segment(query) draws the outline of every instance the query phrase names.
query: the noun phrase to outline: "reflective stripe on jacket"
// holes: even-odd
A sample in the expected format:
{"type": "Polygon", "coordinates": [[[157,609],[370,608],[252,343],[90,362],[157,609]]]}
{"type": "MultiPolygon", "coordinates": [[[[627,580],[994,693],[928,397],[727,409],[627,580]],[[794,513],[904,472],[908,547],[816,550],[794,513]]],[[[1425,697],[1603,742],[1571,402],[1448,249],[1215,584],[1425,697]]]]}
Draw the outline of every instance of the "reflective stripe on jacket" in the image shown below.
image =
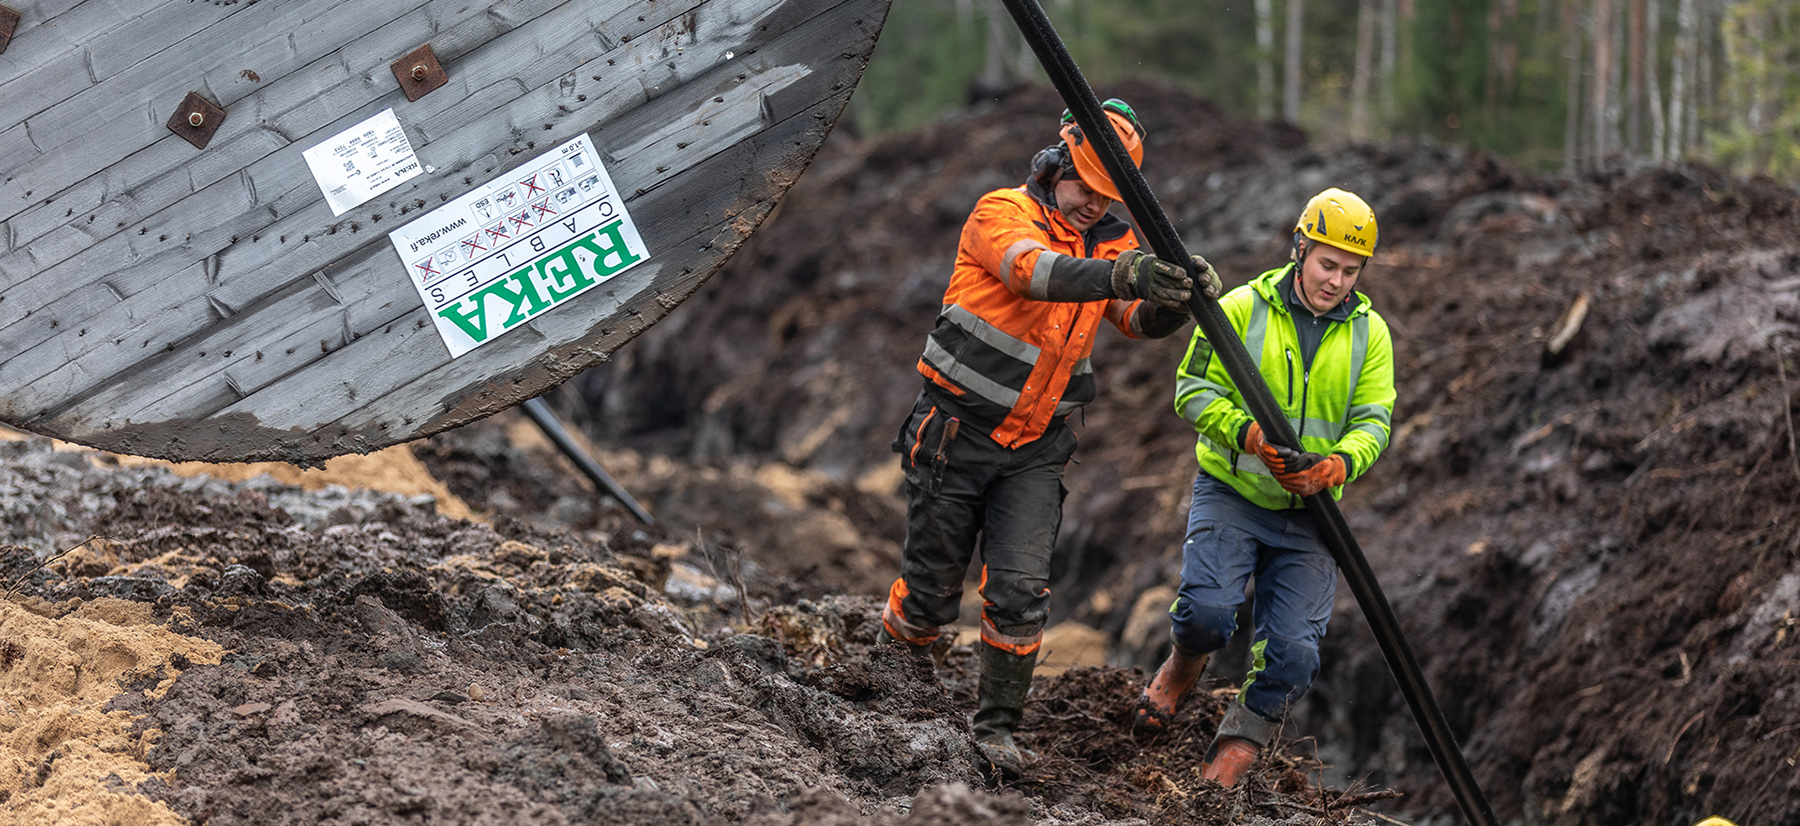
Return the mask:
{"type": "Polygon", "coordinates": [[[1095,398],[1096,386],[1089,358],[1098,324],[1104,317],[1132,338],[1146,337],[1135,326],[1139,301],[1052,302],[1042,300],[1044,282],[1057,255],[1110,259],[1138,245],[1128,223],[1107,214],[1085,236],[1070,226],[1059,211],[1041,204],[1020,187],[997,190],[982,197],[964,225],[955,265],[938,320],[917,367],[920,373],[970,412],[995,441],[1012,449],[1041,437],[1053,422],[1095,398]]]}
{"type": "MultiPolygon", "coordinates": [[[[1348,482],[1366,472],[1388,445],[1395,393],[1392,344],[1389,328],[1362,293],[1347,322],[1334,323],[1324,334],[1309,370],[1304,367],[1293,317],[1277,289],[1292,264],[1263,274],[1219,299],[1223,309],[1306,450],[1323,455],[1339,452],[1347,457],[1348,482]]],[[[1237,434],[1251,419],[1244,401],[1198,327],[1178,371],[1175,405],[1179,414],[1194,425],[1198,434],[1196,454],[1202,469],[1231,486],[1250,501],[1271,510],[1301,507],[1300,498],[1283,490],[1258,457],[1240,453],[1237,434]]],[[[1333,498],[1341,498],[1342,486],[1331,489],[1333,498]]]]}

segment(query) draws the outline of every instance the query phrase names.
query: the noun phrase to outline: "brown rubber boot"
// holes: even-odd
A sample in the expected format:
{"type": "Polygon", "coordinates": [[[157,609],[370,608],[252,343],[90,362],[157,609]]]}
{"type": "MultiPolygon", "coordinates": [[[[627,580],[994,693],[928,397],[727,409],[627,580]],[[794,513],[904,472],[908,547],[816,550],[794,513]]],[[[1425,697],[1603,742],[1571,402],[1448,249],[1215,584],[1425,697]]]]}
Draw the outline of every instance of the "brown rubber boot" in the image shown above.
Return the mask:
{"type": "Polygon", "coordinates": [[[1028,694],[1036,658],[1035,654],[1017,655],[983,642],[978,644],[980,667],[978,689],[980,706],[974,718],[973,730],[977,763],[989,776],[997,780],[1017,780],[1034,755],[1016,744],[1013,733],[1023,716],[1023,705],[1028,694]]]}
{"type": "Polygon", "coordinates": [[[1140,695],[1135,708],[1135,722],[1138,727],[1154,732],[1160,732],[1169,726],[1181,700],[1196,683],[1208,661],[1208,654],[1191,655],[1176,646],[1140,695]]]}
{"type": "Polygon", "coordinates": [[[1202,765],[1202,778],[1216,781],[1228,788],[1236,786],[1246,772],[1254,763],[1260,750],[1273,739],[1279,726],[1279,721],[1271,721],[1252,711],[1240,701],[1234,701],[1229,706],[1221,722],[1216,736],[1202,765]]]}
{"type": "Polygon", "coordinates": [[[1217,738],[1209,751],[1208,759],[1202,764],[1202,779],[1215,781],[1228,788],[1236,786],[1242,777],[1255,761],[1260,751],[1259,746],[1246,739],[1226,736],[1217,738]]]}

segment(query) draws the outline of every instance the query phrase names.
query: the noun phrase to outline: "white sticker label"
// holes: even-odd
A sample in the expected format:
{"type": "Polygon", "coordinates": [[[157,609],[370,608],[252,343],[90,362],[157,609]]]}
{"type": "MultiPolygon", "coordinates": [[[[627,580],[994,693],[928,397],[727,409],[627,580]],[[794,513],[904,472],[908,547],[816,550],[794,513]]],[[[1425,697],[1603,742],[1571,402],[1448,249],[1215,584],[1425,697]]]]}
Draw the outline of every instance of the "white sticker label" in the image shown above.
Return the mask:
{"type": "Polygon", "coordinates": [[[458,357],[648,259],[649,254],[586,133],[391,232],[390,237],[452,357],[458,357]]]}
{"type": "Polygon", "coordinates": [[[421,173],[421,166],[392,109],[388,109],[302,153],[335,216],[339,216],[421,173]]]}

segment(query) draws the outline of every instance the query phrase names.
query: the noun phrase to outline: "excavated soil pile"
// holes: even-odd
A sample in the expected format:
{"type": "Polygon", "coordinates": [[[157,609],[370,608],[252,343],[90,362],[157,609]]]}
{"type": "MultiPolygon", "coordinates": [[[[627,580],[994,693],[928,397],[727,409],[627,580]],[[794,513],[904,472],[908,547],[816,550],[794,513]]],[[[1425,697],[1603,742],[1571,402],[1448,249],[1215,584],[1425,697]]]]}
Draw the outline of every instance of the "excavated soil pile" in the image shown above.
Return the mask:
{"type": "MultiPolygon", "coordinates": [[[[1289,129],[1227,118],[1209,105],[1165,88],[1127,85],[1099,90],[1130,99],[1149,127],[1144,172],[1191,250],[1209,255],[1231,286],[1283,261],[1292,217],[1309,195],[1334,184],[1368,196],[1382,221],[1380,254],[1360,284],[1395,330],[1399,394],[1391,450],[1343,504],[1479,777],[1501,817],[1535,823],[1691,822],[1715,812],[1746,823],[1800,820],[1800,634],[1800,462],[1795,453],[1800,361],[1800,198],[1791,187],[1688,165],[1567,178],[1530,174],[1488,157],[1421,145],[1314,147],[1289,129]]],[[[589,427],[610,439],[711,461],[780,462],[895,500],[891,440],[921,382],[912,368],[937,311],[963,218],[981,192],[1022,181],[1030,154],[1049,141],[1060,104],[1048,90],[1027,90],[912,134],[868,142],[837,134],[779,212],[706,291],[576,386],[595,410],[589,427]]],[[[1193,438],[1169,408],[1179,339],[1144,343],[1104,334],[1095,351],[1101,397],[1074,421],[1081,437],[1059,548],[1052,619],[1076,618],[1111,634],[1113,663],[1149,667],[1161,654],[1191,473],[1193,438]]],[[[1290,720],[1289,737],[1312,736],[1334,782],[1393,784],[1411,796],[1387,811],[1417,815],[1455,812],[1346,589],[1341,588],[1319,683],[1290,720]]],[[[853,587],[878,595],[894,572],[888,566],[853,587]]]]}
{"type": "Polygon", "coordinates": [[[512,413],[387,455],[379,471],[357,479],[353,462],[325,469],[334,484],[309,489],[233,466],[204,475],[26,439],[0,440],[0,578],[9,589],[0,615],[0,807],[14,823],[276,823],[989,824],[1224,823],[1257,817],[1298,824],[1343,823],[1366,798],[1327,792],[1308,782],[1313,764],[1283,753],[1259,766],[1246,791],[1232,794],[1199,782],[1194,750],[1215,724],[1220,701],[1194,704],[1173,737],[1134,739],[1129,723],[1095,693],[1129,691],[1135,678],[1110,669],[1079,669],[1045,680],[1045,701],[1026,722],[1026,740],[1046,757],[1027,779],[993,792],[971,762],[967,716],[975,702],[969,648],[951,648],[943,668],[875,642],[880,603],[841,595],[791,602],[792,593],[828,591],[748,558],[761,541],[796,541],[834,513],[855,542],[863,542],[833,489],[772,470],[733,472],[607,451],[620,476],[663,504],[680,527],[639,528],[622,508],[597,499],[512,413]],[[394,477],[417,454],[483,522],[444,516],[439,495],[368,491],[363,484],[418,490],[417,473],[394,477]],[[766,525],[740,539],[709,533],[696,516],[722,509],[766,525]]]}

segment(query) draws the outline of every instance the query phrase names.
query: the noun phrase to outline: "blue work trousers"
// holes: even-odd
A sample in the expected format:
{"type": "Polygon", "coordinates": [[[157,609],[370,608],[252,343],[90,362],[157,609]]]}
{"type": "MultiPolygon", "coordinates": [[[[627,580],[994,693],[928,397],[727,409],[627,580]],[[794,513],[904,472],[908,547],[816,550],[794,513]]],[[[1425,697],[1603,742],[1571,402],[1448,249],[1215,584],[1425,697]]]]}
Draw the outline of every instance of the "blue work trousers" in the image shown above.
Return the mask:
{"type": "Polygon", "coordinates": [[[1177,600],[1171,608],[1172,636],[1177,645],[1193,654],[1208,653],[1224,647],[1236,629],[1236,616],[1245,597],[1246,584],[1254,577],[1252,663],[1240,699],[1249,710],[1270,721],[1281,720],[1289,704],[1303,695],[1319,671],[1318,647],[1330,618],[1337,577],[1336,565],[1306,510],[1273,511],[1249,502],[1228,485],[1202,470],[1196,478],[1183,551],[1182,582],[1177,600]]]}

